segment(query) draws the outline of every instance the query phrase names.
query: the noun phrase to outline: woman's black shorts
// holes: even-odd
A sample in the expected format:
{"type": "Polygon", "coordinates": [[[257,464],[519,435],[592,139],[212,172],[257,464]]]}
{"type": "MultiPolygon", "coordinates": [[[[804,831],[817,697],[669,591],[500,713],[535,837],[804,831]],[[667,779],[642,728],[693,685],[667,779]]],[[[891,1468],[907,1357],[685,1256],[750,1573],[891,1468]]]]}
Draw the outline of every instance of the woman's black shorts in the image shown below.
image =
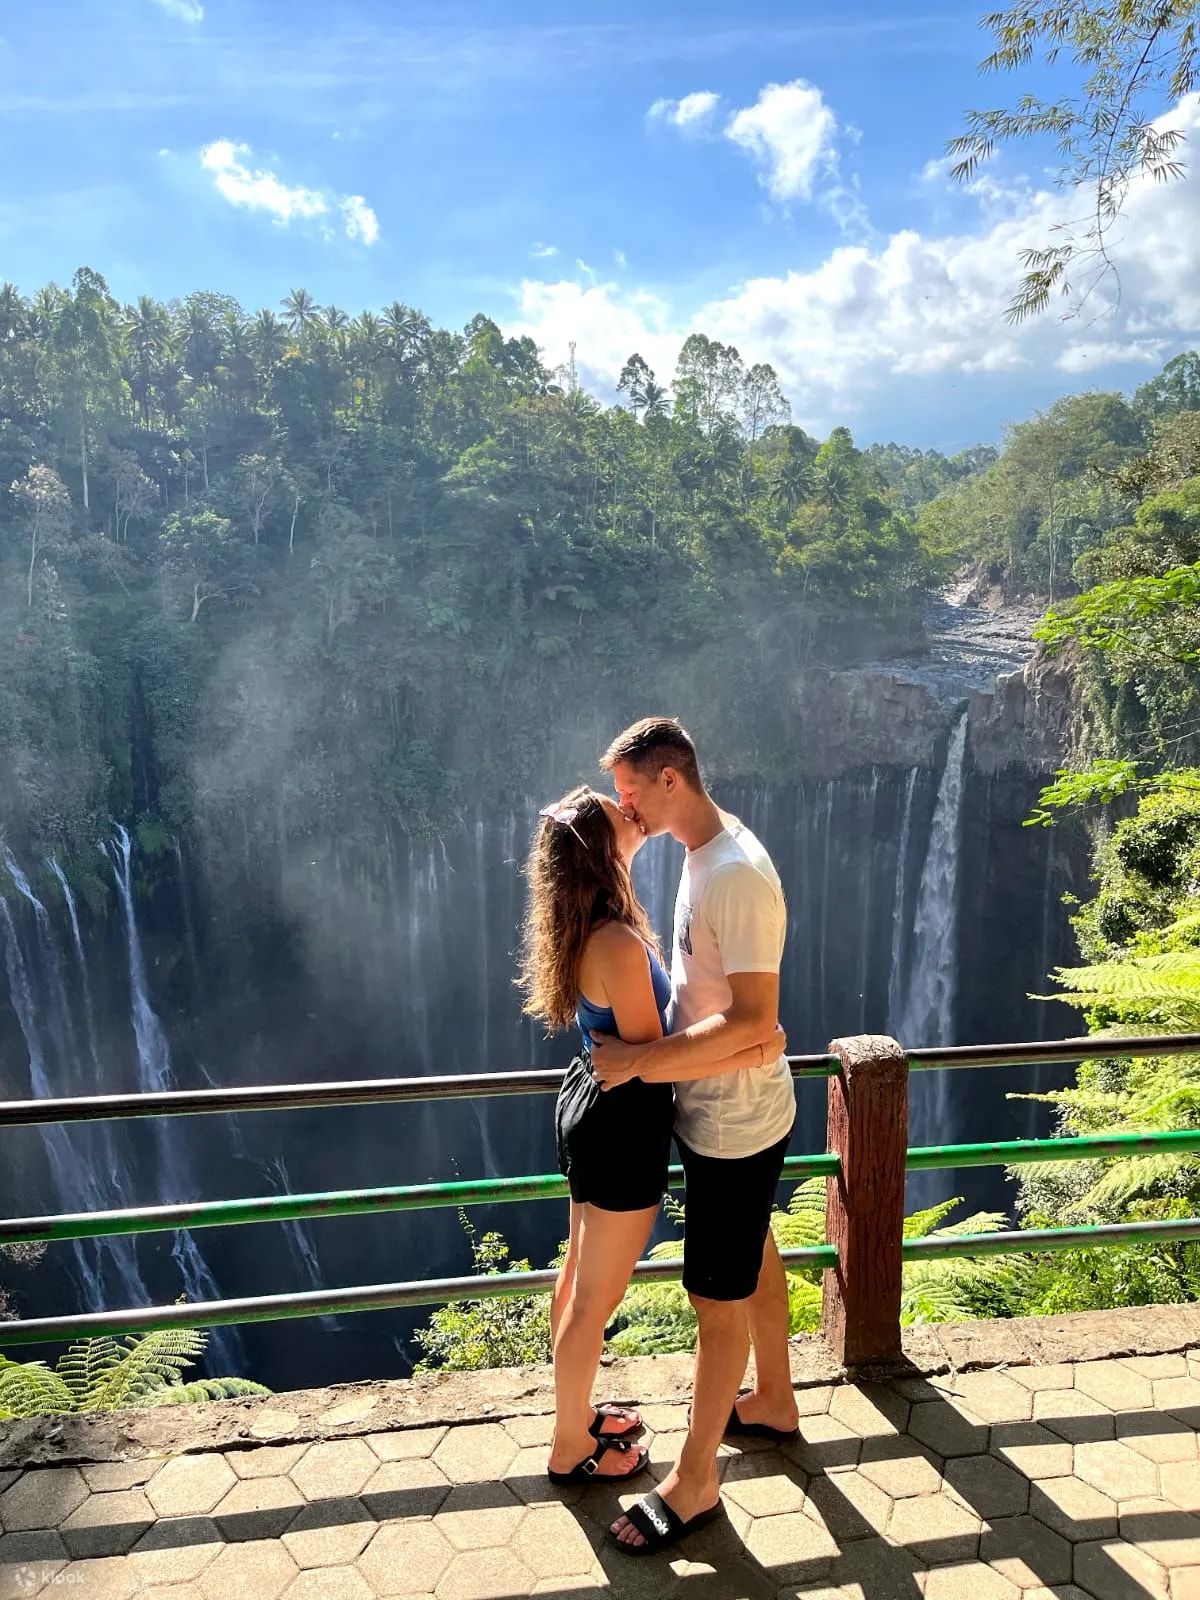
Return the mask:
{"type": "Polygon", "coordinates": [[[649,1084],[635,1078],[611,1090],[602,1090],[592,1076],[590,1054],[586,1051],[572,1060],[558,1096],[555,1124],[559,1168],[568,1181],[572,1200],[590,1204],[607,1211],[626,1212],[658,1206],[666,1187],[673,1117],[673,1092],[669,1084],[649,1084]]]}

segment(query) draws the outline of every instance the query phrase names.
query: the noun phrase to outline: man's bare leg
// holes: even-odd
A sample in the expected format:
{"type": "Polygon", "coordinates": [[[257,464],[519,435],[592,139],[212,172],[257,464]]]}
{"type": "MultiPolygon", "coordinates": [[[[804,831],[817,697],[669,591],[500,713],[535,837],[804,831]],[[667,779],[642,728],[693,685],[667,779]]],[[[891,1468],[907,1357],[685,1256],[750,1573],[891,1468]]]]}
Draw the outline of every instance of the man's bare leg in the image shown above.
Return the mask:
{"type": "MultiPolygon", "coordinates": [[[[749,1354],[748,1301],[716,1301],[690,1296],[699,1320],[691,1424],[679,1460],[657,1490],[674,1512],[685,1522],[716,1504],[720,1496],[717,1455],[749,1354]]],[[[611,1531],[623,1542],[637,1545],[647,1542],[624,1515],[611,1524],[611,1531]]]]}
{"type": "Polygon", "coordinates": [[[791,1379],[788,1342],[788,1298],[786,1274],[773,1234],[768,1231],[758,1283],[754,1294],[745,1304],[754,1356],[755,1382],[752,1392],[741,1399],[736,1407],[742,1422],[763,1424],[787,1432],[798,1425],[798,1411],[791,1379]]]}

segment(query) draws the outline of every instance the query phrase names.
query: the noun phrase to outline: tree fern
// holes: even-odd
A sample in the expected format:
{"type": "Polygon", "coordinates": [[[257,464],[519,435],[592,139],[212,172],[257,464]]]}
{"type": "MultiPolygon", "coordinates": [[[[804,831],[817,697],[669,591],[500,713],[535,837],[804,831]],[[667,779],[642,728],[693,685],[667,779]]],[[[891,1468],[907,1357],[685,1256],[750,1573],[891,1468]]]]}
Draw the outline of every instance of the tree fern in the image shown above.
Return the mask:
{"type": "Polygon", "coordinates": [[[17,1363],[0,1356],[0,1418],[110,1410],[272,1393],[267,1387],[247,1379],[216,1377],[185,1383],[180,1374],[202,1354],[209,1338],[206,1332],[187,1329],[165,1329],[139,1336],[127,1335],[123,1342],[108,1335],[71,1344],[52,1371],[41,1361],[17,1363]]]}

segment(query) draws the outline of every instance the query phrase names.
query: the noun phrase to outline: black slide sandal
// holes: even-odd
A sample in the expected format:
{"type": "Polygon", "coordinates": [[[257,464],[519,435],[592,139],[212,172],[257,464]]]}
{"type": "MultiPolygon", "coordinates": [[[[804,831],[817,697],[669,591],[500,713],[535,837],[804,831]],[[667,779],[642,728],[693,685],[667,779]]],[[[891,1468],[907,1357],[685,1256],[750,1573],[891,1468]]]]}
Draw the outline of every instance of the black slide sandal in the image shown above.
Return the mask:
{"type": "MultiPolygon", "coordinates": [[[[725,1434],[737,1434],[765,1439],[777,1444],[784,1444],[793,1442],[801,1436],[799,1426],[792,1430],[778,1430],[766,1424],[745,1422],[738,1416],[736,1399],[725,1428],[725,1434]]],[[[687,1414],[688,1425],[691,1425],[691,1409],[689,1406],[687,1414]]],[[[741,1391],[737,1397],[739,1399],[751,1391],[741,1391]]]]}
{"type": "Polygon", "coordinates": [[[547,1475],[552,1484],[559,1486],[596,1482],[620,1483],[644,1470],[649,1465],[649,1451],[643,1447],[632,1445],[629,1441],[602,1436],[591,1454],[567,1472],[557,1471],[547,1468],[547,1475]],[[625,1454],[636,1450],[640,1455],[640,1462],[626,1473],[602,1475],[598,1472],[599,1464],[605,1453],[609,1451],[625,1454]]]}
{"type": "Polygon", "coordinates": [[[721,1501],[684,1522],[656,1490],[636,1502],[625,1514],[628,1520],[647,1542],[636,1544],[623,1540],[609,1530],[609,1538],[624,1554],[637,1557],[651,1555],[674,1546],[690,1534],[724,1516],[725,1508],[721,1501]]]}

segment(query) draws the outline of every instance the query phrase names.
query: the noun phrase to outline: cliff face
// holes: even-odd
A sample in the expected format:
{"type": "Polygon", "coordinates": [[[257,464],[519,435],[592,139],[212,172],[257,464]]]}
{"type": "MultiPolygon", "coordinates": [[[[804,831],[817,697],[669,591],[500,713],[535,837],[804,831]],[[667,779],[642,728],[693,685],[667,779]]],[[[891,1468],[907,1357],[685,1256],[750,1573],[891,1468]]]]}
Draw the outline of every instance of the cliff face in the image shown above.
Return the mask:
{"type": "Polygon", "coordinates": [[[927,627],[928,647],[924,654],[861,665],[850,670],[807,669],[796,682],[793,701],[806,777],[829,779],[866,767],[936,768],[942,761],[950,729],[965,708],[968,714],[968,768],[986,778],[1005,774],[1048,777],[1064,763],[1069,748],[1073,701],[1071,673],[1061,660],[1039,655],[1029,634],[1039,613],[1028,606],[991,609],[948,601],[934,602],[927,627]]]}

